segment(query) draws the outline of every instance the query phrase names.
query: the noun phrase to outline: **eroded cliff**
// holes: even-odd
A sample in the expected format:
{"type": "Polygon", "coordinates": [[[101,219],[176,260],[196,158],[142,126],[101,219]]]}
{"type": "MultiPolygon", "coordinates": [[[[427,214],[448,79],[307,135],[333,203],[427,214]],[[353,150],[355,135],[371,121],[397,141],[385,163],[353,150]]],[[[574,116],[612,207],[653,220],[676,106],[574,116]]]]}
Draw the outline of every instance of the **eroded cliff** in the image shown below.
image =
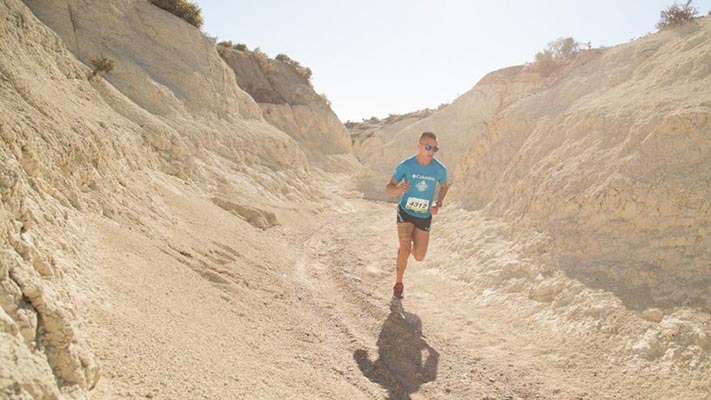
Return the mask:
{"type": "Polygon", "coordinates": [[[242,51],[226,46],[218,46],[220,54],[233,71],[239,86],[251,95],[259,105],[266,120],[295,139],[312,161],[322,161],[329,155],[352,153],[349,133],[331,109],[327,99],[315,92],[307,76],[298,72],[305,67],[298,69],[291,63],[270,58],[260,51],[242,51]]]}
{"type": "Polygon", "coordinates": [[[551,75],[541,87],[503,108],[489,118],[458,168],[455,198],[468,209],[479,209],[547,235],[548,245],[535,251],[542,259],[592,287],[610,289],[631,308],[693,306],[711,310],[710,274],[707,267],[711,261],[711,176],[710,99],[706,89],[711,82],[710,20],[703,18],[687,25],[648,36],[630,43],[611,48],[585,51],[571,64],[551,75]]]}

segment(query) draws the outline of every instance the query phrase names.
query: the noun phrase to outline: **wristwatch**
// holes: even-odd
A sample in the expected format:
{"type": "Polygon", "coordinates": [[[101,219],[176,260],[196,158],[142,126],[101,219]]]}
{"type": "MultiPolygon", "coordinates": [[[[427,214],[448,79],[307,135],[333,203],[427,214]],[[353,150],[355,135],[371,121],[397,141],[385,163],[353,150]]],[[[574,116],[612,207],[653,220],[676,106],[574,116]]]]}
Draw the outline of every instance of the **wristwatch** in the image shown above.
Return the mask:
{"type": "Polygon", "coordinates": [[[443,205],[442,201],[436,201],[436,203],[435,203],[437,208],[441,208],[443,205]]]}

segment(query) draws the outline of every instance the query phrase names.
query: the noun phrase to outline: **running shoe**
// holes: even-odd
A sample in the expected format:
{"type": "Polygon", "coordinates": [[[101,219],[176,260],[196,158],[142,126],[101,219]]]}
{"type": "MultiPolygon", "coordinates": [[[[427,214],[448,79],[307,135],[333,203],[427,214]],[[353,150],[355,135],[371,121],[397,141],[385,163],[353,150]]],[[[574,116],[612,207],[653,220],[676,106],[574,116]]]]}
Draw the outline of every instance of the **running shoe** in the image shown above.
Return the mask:
{"type": "Polygon", "coordinates": [[[403,296],[404,289],[404,285],[401,283],[396,283],[393,288],[393,298],[396,299],[403,299],[404,295],[403,296]]]}

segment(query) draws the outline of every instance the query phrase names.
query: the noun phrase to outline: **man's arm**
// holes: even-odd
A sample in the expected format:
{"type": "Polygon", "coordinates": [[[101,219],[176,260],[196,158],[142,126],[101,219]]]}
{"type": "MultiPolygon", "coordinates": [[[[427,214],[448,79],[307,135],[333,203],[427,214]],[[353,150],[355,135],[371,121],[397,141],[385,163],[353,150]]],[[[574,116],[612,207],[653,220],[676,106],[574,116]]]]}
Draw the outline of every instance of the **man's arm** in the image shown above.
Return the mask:
{"type": "Polygon", "coordinates": [[[447,193],[449,187],[449,183],[447,182],[440,186],[438,195],[436,203],[437,207],[442,207],[443,203],[443,201],[447,193]]]}
{"type": "Polygon", "coordinates": [[[430,207],[430,211],[432,215],[437,215],[439,211],[443,204],[443,201],[449,187],[449,183],[445,183],[441,185],[440,185],[437,197],[437,199],[430,207]]]}
{"type": "Polygon", "coordinates": [[[390,181],[386,186],[385,190],[389,195],[393,196],[401,194],[406,192],[409,190],[410,184],[406,180],[399,184],[393,177],[390,181]]]}

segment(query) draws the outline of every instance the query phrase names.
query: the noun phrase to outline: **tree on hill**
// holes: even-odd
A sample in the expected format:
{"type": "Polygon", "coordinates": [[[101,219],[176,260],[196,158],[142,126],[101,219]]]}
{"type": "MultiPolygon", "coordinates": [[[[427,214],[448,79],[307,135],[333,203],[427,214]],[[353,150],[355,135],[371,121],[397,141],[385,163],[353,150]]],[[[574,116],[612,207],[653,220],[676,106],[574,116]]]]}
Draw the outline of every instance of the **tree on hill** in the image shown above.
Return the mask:
{"type": "Polygon", "coordinates": [[[535,55],[534,60],[530,67],[531,69],[545,74],[549,74],[559,68],[564,64],[574,59],[581,49],[581,44],[570,37],[565,38],[560,38],[553,42],[550,42],[545,49],[535,55]]]}
{"type": "Polygon", "coordinates": [[[656,26],[659,30],[682,25],[693,20],[696,15],[698,15],[698,10],[694,7],[692,5],[693,0],[688,0],[683,6],[681,6],[675,3],[660,12],[660,20],[656,26]]]}

